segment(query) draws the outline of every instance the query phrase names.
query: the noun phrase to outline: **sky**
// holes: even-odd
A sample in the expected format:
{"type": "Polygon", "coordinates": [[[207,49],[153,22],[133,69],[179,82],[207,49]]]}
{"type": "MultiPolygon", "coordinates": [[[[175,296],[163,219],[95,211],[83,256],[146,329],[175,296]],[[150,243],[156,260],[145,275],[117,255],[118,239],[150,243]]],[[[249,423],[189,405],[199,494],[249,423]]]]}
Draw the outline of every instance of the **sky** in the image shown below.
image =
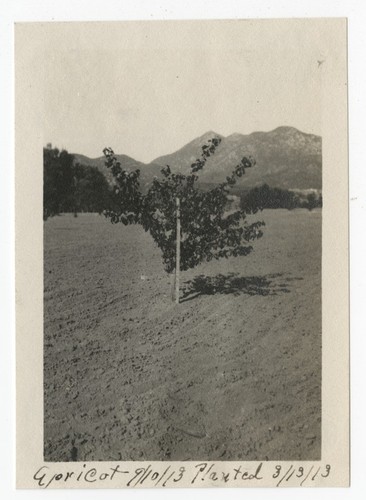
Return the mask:
{"type": "Polygon", "coordinates": [[[170,21],[91,23],[47,23],[39,26],[42,32],[39,57],[44,57],[44,110],[44,144],[51,143],[59,148],[93,157],[101,156],[104,146],[111,146],[116,153],[122,153],[144,162],[149,162],[161,155],[171,153],[207,131],[214,131],[225,136],[235,133],[247,134],[256,131],[268,131],[280,126],[293,126],[304,132],[321,135],[321,82],[329,45],[327,30],[315,20],[291,20],[272,21],[170,21]]]}

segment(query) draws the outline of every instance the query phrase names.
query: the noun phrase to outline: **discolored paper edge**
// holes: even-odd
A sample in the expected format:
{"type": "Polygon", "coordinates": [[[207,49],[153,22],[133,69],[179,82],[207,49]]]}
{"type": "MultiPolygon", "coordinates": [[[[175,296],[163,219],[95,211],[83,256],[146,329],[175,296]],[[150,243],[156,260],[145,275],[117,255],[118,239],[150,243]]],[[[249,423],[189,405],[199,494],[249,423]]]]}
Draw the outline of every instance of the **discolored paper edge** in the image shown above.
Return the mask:
{"type": "MultiPolygon", "coordinates": [[[[345,19],[281,20],[250,21],[266,23],[266,30],[271,29],[271,23],[313,23],[313,36],[328,40],[326,62],[324,66],[322,88],[322,145],[323,149],[322,278],[322,455],[321,461],[303,462],[87,462],[47,463],[43,462],[43,280],[42,151],[44,146],[42,125],[43,115],[43,65],[44,49],[57,32],[59,37],[71,35],[76,23],[23,23],[15,25],[15,80],[16,212],[16,322],[17,428],[16,463],[18,488],[67,488],[176,487],[312,487],[347,486],[349,482],[349,369],[348,193],[347,96],[347,23],[345,19]],[[300,478],[299,467],[304,469],[300,478]]],[[[83,32],[103,28],[104,23],[78,23],[78,30],[83,32]]],[[[161,21],[173,23],[208,22],[214,27],[225,21],[161,21]]]]}

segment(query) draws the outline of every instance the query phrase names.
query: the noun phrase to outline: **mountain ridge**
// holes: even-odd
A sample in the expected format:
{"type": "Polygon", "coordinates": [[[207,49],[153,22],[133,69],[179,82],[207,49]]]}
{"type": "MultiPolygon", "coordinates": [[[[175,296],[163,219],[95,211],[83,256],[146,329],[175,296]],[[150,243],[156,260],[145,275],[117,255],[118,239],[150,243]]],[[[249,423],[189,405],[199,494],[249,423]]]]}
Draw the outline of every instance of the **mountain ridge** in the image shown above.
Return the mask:
{"type": "MultiPolygon", "coordinates": [[[[244,156],[252,156],[256,161],[256,167],[248,169],[246,175],[239,180],[238,187],[252,188],[266,183],[272,187],[278,187],[286,189],[315,189],[320,190],[322,186],[322,140],[320,136],[303,132],[293,127],[281,126],[268,132],[256,131],[249,134],[234,133],[225,137],[213,131],[208,131],[184,145],[176,151],[156,158],[149,163],[143,163],[125,154],[115,154],[123,169],[131,170],[140,169],[141,173],[141,183],[144,189],[150,184],[155,176],[160,176],[162,167],[169,165],[173,171],[188,175],[192,163],[201,155],[203,145],[207,144],[208,140],[214,137],[220,138],[221,142],[217,149],[215,154],[208,159],[204,168],[200,174],[199,180],[200,184],[216,184],[223,181],[232,171],[244,156]]],[[[105,174],[108,182],[113,183],[113,177],[109,169],[104,164],[105,160],[103,156],[92,159],[74,152],[75,161],[96,167],[105,174]]]]}

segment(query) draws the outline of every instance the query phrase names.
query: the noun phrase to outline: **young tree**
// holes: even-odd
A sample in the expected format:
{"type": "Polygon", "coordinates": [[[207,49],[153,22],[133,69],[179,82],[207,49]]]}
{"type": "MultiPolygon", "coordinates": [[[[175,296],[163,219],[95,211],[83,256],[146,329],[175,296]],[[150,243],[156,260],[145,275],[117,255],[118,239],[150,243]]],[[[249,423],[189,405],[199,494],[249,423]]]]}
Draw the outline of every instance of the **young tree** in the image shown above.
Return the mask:
{"type": "Polygon", "coordinates": [[[176,302],[179,303],[179,272],[195,267],[201,262],[233,256],[247,256],[253,249],[250,243],[264,234],[259,228],[265,224],[260,221],[248,223],[245,216],[249,213],[257,213],[258,207],[251,206],[248,210],[243,209],[226,214],[227,196],[239,177],[245,174],[245,170],[255,165],[254,159],[245,157],[226,180],[208,192],[197,188],[198,173],[204,166],[207,160],[216,150],[220,142],[220,138],[214,138],[202,147],[202,155],[191,166],[191,172],[187,175],[172,172],[170,166],[162,167],[162,179],[155,178],[145,195],[141,193],[139,180],[141,171],[128,172],[122,169],[111,148],[105,148],[106,166],[111,169],[115,182],[110,209],[103,213],[114,223],[121,222],[126,225],[139,224],[151,234],[161,251],[166,272],[173,273],[175,268],[176,288],[176,302]]]}

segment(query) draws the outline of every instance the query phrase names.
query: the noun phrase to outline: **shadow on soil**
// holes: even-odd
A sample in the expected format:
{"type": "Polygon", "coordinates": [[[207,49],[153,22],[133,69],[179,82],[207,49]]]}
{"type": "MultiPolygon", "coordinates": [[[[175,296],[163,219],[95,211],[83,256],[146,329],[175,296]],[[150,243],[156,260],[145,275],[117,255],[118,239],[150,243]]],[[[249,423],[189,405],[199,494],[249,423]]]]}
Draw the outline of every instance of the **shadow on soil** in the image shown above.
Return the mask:
{"type": "Polygon", "coordinates": [[[230,294],[238,295],[242,294],[253,295],[260,295],[264,296],[290,292],[289,287],[292,281],[298,280],[302,280],[303,278],[286,277],[281,273],[262,276],[257,276],[245,277],[241,276],[237,273],[230,273],[226,275],[220,274],[213,276],[200,275],[191,280],[184,283],[183,288],[183,294],[180,302],[192,300],[201,295],[230,294]]]}

